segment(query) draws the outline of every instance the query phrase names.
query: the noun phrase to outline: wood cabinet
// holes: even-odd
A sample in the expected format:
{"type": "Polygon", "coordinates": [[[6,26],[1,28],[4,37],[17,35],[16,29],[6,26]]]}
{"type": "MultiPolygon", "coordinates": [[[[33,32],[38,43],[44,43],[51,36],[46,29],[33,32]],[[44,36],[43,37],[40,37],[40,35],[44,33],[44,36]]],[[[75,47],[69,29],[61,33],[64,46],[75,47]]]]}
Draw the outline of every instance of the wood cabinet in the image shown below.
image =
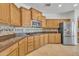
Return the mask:
{"type": "Polygon", "coordinates": [[[61,43],[61,34],[59,33],[53,33],[49,34],[49,43],[53,44],[54,43],[61,43]]]}
{"type": "Polygon", "coordinates": [[[39,38],[40,39],[39,35],[35,35],[34,38],[34,49],[36,49],[40,47],[40,43],[39,40],[40,42],[39,38]]]}
{"type": "Polygon", "coordinates": [[[10,4],[6,3],[0,3],[0,22],[3,23],[10,24],[10,4]]]}
{"type": "Polygon", "coordinates": [[[25,56],[23,55],[27,54],[27,37],[26,37],[20,41],[19,42],[19,56],[25,56]]]}
{"type": "Polygon", "coordinates": [[[8,48],[1,52],[0,51],[0,56],[16,56],[14,55],[18,56],[18,43],[16,43],[14,44],[8,48]]]}
{"type": "Polygon", "coordinates": [[[22,26],[29,27],[31,26],[31,10],[21,7],[20,9],[21,13],[21,16],[22,26]]]}
{"type": "Polygon", "coordinates": [[[0,3],[0,22],[3,23],[9,24],[13,25],[20,26],[20,12],[19,8],[17,8],[15,4],[5,3],[0,3]]]}
{"type": "Polygon", "coordinates": [[[48,34],[44,34],[44,43],[47,44],[48,44],[48,34]]]}
{"type": "Polygon", "coordinates": [[[34,50],[34,43],[33,36],[29,36],[28,39],[27,43],[28,49],[27,48],[28,52],[30,52],[34,50]]]}
{"type": "Polygon", "coordinates": [[[40,16],[43,18],[41,20],[42,28],[47,28],[46,24],[47,26],[46,21],[46,20],[45,16],[40,16]]]}
{"type": "Polygon", "coordinates": [[[55,36],[52,32],[52,34],[49,34],[49,44],[55,43],[55,36]]]}
{"type": "Polygon", "coordinates": [[[21,25],[20,21],[21,23],[20,16],[20,9],[15,6],[17,5],[13,4],[10,4],[10,8],[11,18],[11,24],[13,25],[20,26],[21,25]]]}
{"type": "Polygon", "coordinates": [[[39,11],[33,8],[29,9],[31,10],[32,21],[34,19],[35,20],[39,20],[40,15],[41,15],[43,14],[39,11]]]}
{"type": "Polygon", "coordinates": [[[25,39],[22,39],[19,43],[19,56],[24,56],[25,54],[25,39]]]}
{"type": "Polygon", "coordinates": [[[25,39],[25,47],[24,45],[25,49],[25,54],[27,54],[28,53],[27,48],[28,48],[27,43],[28,39],[27,41],[27,37],[23,39],[25,39]]]}
{"type": "Polygon", "coordinates": [[[62,34],[58,33],[54,35],[56,35],[55,43],[61,43],[61,35],[62,34]]]}
{"type": "Polygon", "coordinates": [[[44,44],[44,34],[40,34],[40,46],[43,46],[44,44]]]}
{"type": "Polygon", "coordinates": [[[18,56],[18,48],[16,49],[9,54],[8,56],[18,56]]]}
{"type": "Polygon", "coordinates": [[[47,19],[47,28],[59,28],[59,23],[60,23],[58,19],[47,19]]]}

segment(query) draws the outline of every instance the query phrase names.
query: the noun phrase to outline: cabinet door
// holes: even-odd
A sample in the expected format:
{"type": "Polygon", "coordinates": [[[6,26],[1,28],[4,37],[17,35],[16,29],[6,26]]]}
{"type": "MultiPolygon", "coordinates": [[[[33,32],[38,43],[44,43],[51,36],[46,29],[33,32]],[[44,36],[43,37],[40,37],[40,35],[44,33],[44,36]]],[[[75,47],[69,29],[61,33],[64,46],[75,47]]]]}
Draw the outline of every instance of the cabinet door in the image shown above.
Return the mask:
{"type": "Polygon", "coordinates": [[[15,7],[17,6],[13,4],[10,4],[10,8],[11,18],[11,24],[13,25],[20,26],[21,25],[20,21],[21,23],[20,16],[20,12],[19,8],[15,7]]]}
{"type": "Polygon", "coordinates": [[[8,56],[18,56],[18,48],[15,49],[15,50],[11,52],[8,56]]]}
{"type": "Polygon", "coordinates": [[[44,35],[42,34],[40,34],[40,46],[43,46],[44,44],[44,35]]]}
{"type": "Polygon", "coordinates": [[[40,47],[39,36],[40,35],[35,35],[34,38],[34,49],[36,49],[40,47]]]}
{"type": "Polygon", "coordinates": [[[32,19],[36,19],[37,21],[38,17],[38,14],[36,10],[32,8],[31,10],[32,14],[32,19]]]}
{"type": "Polygon", "coordinates": [[[54,35],[56,36],[55,43],[61,43],[61,35],[62,34],[58,33],[54,35]]]}
{"type": "Polygon", "coordinates": [[[48,34],[45,34],[45,41],[44,39],[46,45],[47,43],[48,45],[48,34]]]}
{"type": "MultiPolygon", "coordinates": [[[[17,43],[13,44],[13,45],[6,49],[1,52],[0,51],[0,56],[6,56],[10,54],[11,53],[13,54],[15,50],[17,50],[18,46],[18,43],[17,43]],[[13,53],[12,53],[12,52],[13,52],[13,53]]],[[[16,51],[14,55],[18,54],[16,53],[16,51]]]]}
{"type": "Polygon", "coordinates": [[[54,23],[53,27],[55,28],[59,28],[59,20],[53,20],[53,25],[54,23]]]}
{"type": "Polygon", "coordinates": [[[34,19],[39,20],[39,18],[42,13],[39,11],[33,8],[31,8],[32,15],[32,19],[36,20],[34,19]]]}
{"type": "Polygon", "coordinates": [[[56,20],[50,19],[48,20],[47,21],[47,27],[50,28],[59,28],[59,20],[56,20]]]}
{"type": "Polygon", "coordinates": [[[28,9],[22,7],[21,9],[20,7],[21,12],[21,16],[22,26],[26,26],[29,27],[31,26],[31,11],[28,9]]]}
{"type": "Polygon", "coordinates": [[[0,22],[3,23],[10,24],[10,5],[7,3],[0,3],[0,22]]]}
{"type": "Polygon", "coordinates": [[[25,39],[25,54],[29,53],[27,51],[28,46],[27,48],[27,36],[25,39]]]}
{"type": "Polygon", "coordinates": [[[42,16],[42,21],[41,19],[42,25],[43,26],[41,27],[46,28],[46,21],[45,16],[42,16]]]}
{"type": "Polygon", "coordinates": [[[19,44],[19,54],[20,56],[24,56],[25,54],[25,39],[24,39],[20,41],[19,44]]]}
{"type": "Polygon", "coordinates": [[[28,38],[28,42],[27,46],[28,44],[28,50],[27,48],[28,52],[30,52],[34,50],[34,43],[33,36],[29,36],[28,38]]]}
{"type": "Polygon", "coordinates": [[[52,33],[54,34],[49,34],[49,43],[53,43],[51,44],[56,43],[54,44],[58,43],[61,43],[61,34],[59,33],[52,33]]]}
{"type": "Polygon", "coordinates": [[[56,40],[54,33],[53,34],[49,34],[49,43],[51,44],[55,43],[55,38],[56,40]]]}

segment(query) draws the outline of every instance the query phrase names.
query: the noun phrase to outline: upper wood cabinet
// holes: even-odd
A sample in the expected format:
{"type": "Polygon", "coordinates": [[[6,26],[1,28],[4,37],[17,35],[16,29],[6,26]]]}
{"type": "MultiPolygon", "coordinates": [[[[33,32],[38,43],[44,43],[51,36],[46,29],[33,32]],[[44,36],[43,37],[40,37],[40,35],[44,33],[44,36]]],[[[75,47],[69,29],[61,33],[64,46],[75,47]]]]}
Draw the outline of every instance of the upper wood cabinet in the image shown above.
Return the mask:
{"type": "Polygon", "coordinates": [[[20,12],[19,8],[17,8],[15,4],[5,3],[0,3],[0,22],[3,23],[9,24],[13,25],[20,26],[20,12]]]}
{"type": "Polygon", "coordinates": [[[42,18],[41,22],[42,26],[42,28],[47,28],[46,19],[46,17],[45,16],[41,16],[42,18]]]}
{"type": "Polygon", "coordinates": [[[10,4],[6,3],[0,3],[0,21],[1,23],[5,23],[10,24],[10,4]]]}
{"type": "Polygon", "coordinates": [[[29,27],[31,26],[31,11],[28,9],[22,7],[20,8],[21,14],[21,16],[22,26],[29,27]]]}
{"type": "Polygon", "coordinates": [[[58,19],[47,19],[47,28],[59,28],[59,23],[60,23],[58,19]]]}
{"type": "Polygon", "coordinates": [[[11,4],[10,3],[10,7],[11,19],[11,24],[13,25],[20,26],[21,25],[20,21],[21,23],[20,16],[20,9],[15,6],[17,5],[11,4]]]}
{"type": "Polygon", "coordinates": [[[33,8],[29,9],[31,10],[31,14],[32,20],[39,20],[39,19],[42,14],[41,12],[33,8]]]}

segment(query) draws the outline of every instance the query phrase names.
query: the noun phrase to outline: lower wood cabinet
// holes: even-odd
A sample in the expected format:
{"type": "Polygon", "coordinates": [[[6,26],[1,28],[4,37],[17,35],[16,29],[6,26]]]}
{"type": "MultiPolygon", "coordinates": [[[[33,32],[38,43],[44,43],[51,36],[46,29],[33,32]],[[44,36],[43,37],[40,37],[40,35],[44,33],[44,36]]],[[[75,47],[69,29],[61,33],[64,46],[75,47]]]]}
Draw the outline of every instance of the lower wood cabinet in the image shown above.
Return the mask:
{"type": "Polygon", "coordinates": [[[25,46],[24,44],[25,50],[25,54],[27,54],[28,53],[27,48],[28,47],[27,44],[27,36],[25,39],[25,46]]]}
{"type": "Polygon", "coordinates": [[[44,45],[49,43],[50,44],[57,44],[61,43],[61,34],[59,33],[48,33],[50,34],[47,33],[45,34],[38,34],[29,36],[22,39],[18,42],[14,44],[8,48],[1,52],[0,51],[0,56],[23,56],[32,51],[35,49],[37,49],[42,46],[44,46],[44,45]]]}
{"type": "Polygon", "coordinates": [[[50,33],[49,36],[49,44],[51,44],[55,42],[55,35],[52,33],[50,33]]]}
{"type": "Polygon", "coordinates": [[[18,56],[18,43],[16,43],[14,44],[8,48],[1,52],[0,51],[0,56],[14,56],[14,55],[18,56]]]}
{"type": "Polygon", "coordinates": [[[26,37],[20,41],[19,42],[19,56],[25,56],[23,55],[27,54],[27,37],[26,37]]]}
{"type": "Polygon", "coordinates": [[[39,38],[40,39],[39,35],[35,35],[34,38],[34,49],[36,49],[40,47],[40,43],[39,40],[40,42],[39,38]]]}
{"type": "Polygon", "coordinates": [[[44,34],[44,43],[47,44],[48,44],[48,34],[44,34]]]}
{"type": "Polygon", "coordinates": [[[49,35],[49,44],[57,43],[61,43],[61,34],[59,33],[52,33],[50,34],[49,35]]]}
{"type": "Polygon", "coordinates": [[[15,50],[11,52],[8,56],[18,56],[18,48],[15,49],[15,50]]]}
{"type": "Polygon", "coordinates": [[[22,39],[19,43],[19,56],[24,56],[25,54],[25,39],[22,39]]]}
{"type": "Polygon", "coordinates": [[[29,36],[28,38],[27,45],[28,46],[27,51],[30,52],[34,50],[34,41],[33,36],[29,36]]]}
{"type": "Polygon", "coordinates": [[[55,43],[61,43],[61,34],[59,33],[57,34],[56,35],[55,43]]]}
{"type": "Polygon", "coordinates": [[[40,46],[43,46],[44,44],[44,34],[40,34],[40,46]]]}

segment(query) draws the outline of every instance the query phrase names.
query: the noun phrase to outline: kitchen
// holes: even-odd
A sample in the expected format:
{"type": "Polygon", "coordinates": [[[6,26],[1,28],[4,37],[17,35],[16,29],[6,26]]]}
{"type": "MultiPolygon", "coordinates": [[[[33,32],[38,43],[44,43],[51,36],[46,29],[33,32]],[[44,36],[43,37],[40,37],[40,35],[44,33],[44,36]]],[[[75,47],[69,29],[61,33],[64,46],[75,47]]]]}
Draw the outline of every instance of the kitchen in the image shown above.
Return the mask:
{"type": "Polygon", "coordinates": [[[0,56],[27,56],[32,55],[30,56],[36,55],[34,56],[42,55],[40,56],[46,55],[46,56],[49,55],[49,56],[52,55],[52,56],[57,55],[79,55],[79,52],[75,52],[78,51],[79,47],[79,45],[77,41],[79,40],[77,37],[78,30],[78,26],[77,28],[79,13],[78,15],[79,9],[77,8],[79,8],[78,4],[72,3],[65,4],[63,3],[64,4],[57,3],[51,4],[53,3],[0,3],[0,56]],[[55,54],[56,51],[55,50],[58,49],[57,51],[60,52],[57,54],[55,54]],[[66,52],[59,53],[61,52],[62,51],[66,51],[66,52]],[[70,50],[71,49],[72,49],[71,52],[70,50]],[[68,50],[64,50],[67,49],[68,49],[68,50]],[[69,54],[69,50],[70,51],[70,52],[69,54]],[[43,52],[44,51],[46,52],[43,52]],[[47,51],[47,54],[46,53],[47,51]]]}

